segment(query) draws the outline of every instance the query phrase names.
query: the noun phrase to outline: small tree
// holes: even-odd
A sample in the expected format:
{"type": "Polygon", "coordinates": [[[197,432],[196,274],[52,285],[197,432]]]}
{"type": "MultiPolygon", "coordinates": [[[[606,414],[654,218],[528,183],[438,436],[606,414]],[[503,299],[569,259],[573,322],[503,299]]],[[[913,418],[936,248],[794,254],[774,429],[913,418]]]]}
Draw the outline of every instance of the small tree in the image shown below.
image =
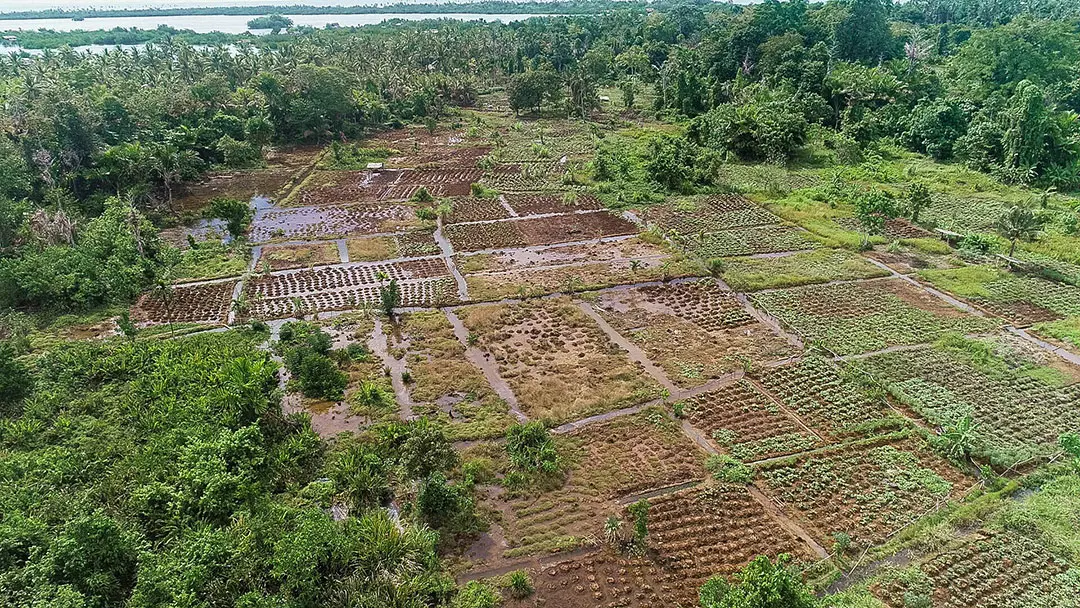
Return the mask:
{"type": "Polygon", "coordinates": [[[559,459],[555,444],[548,430],[538,421],[533,421],[523,424],[515,424],[508,430],[506,438],[506,448],[512,464],[521,471],[530,472],[541,471],[551,473],[557,472],[559,468],[559,459]]]}
{"type": "Polygon", "coordinates": [[[977,439],[976,433],[978,425],[969,414],[963,414],[954,423],[944,428],[941,434],[944,450],[947,456],[956,460],[961,460],[968,457],[976,445],[977,439]]]}
{"type": "Polygon", "coordinates": [[[389,319],[393,320],[395,310],[400,304],[401,296],[399,286],[396,279],[391,279],[387,284],[380,287],[380,306],[383,312],[389,319]]]}
{"type": "Polygon", "coordinates": [[[1076,473],[1080,475],[1080,434],[1076,433],[1070,433],[1061,436],[1059,440],[1060,445],[1066,454],[1072,458],[1072,464],[1076,473]]]}
{"type": "Polygon", "coordinates": [[[634,542],[641,550],[645,547],[648,531],[648,517],[649,503],[645,500],[640,500],[627,507],[628,512],[634,517],[634,542]]]}
{"type": "Polygon", "coordinates": [[[925,183],[917,182],[910,185],[907,192],[907,210],[912,221],[917,222],[920,213],[931,205],[932,201],[929,189],[925,183]]]}
{"type": "Polygon", "coordinates": [[[1010,241],[1009,257],[1013,257],[1018,240],[1032,240],[1036,238],[1043,225],[1043,219],[1033,211],[1024,207],[1012,206],[999,219],[997,225],[999,234],[1010,241]]]}
{"type": "Polygon", "coordinates": [[[226,222],[227,230],[234,239],[244,236],[251,221],[253,215],[248,203],[236,199],[216,198],[210,202],[208,213],[211,217],[221,219],[226,222]]]}
{"type": "Polygon", "coordinates": [[[855,214],[864,230],[864,236],[863,247],[868,247],[870,236],[883,234],[887,222],[897,216],[895,200],[891,195],[884,191],[875,189],[868,192],[860,193],[854,200],[855,214]]]}

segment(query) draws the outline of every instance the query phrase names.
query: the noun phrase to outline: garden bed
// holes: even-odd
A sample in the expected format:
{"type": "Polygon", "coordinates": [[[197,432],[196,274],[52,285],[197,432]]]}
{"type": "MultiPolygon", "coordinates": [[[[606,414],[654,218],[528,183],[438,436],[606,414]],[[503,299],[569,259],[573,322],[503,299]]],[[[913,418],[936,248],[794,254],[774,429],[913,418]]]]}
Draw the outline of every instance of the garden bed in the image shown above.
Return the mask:
{"type": "Polygon", "coordinates": [[[249,234],[249,240],[254,243],[277,240],[328,239],[375,233],[393,232],[412,228],[420,224],[412,207],[404,205],[353,205],[341,207],[274,208],[257,211],[249,234]]]}
{"type": "Polygon", "coordinates": [[[809,342],[813,342],[838,354],[854,354],[883,349],[894,346],[927,343],[951,332],[966,333],[992,330],[996,324],[953,307],[921,289],[901,279],[885,279],[872,281],[816,285],[756,293],[751,296],[753,303],[775,316],[809,342]]]}
{"type": "Polygon", "coordinates": [[[163,290],[156,290],[141,296],[132,309],[131,314],[132,321],[147,325],[173,323],[202,323],[215,325],[227,322],[236,280],[185,286],[173,286],[163,290]]]}
{"type": "Polygon", "coordinates": [[[256,264],[257,268],[269,267],[271,271],[319,266],[339,263],[341,261],[336,243],[332,242],[288,245],[269,245],[262,248],[261,254],[256,264]]]}
{"type": "Polygon", "coordinates": [[[562,422],[647,401],[658,396],[659,388],[640,365],[630,361],[626,352],[613,343],[595,323],[569,298],[524,301],[518,304],[478,305],[461,308],[458,314],[479,345],[496,363],[502,376],[512,388],[522,409],[532,418],[541,418],[562,422]]]}
{"type": "Polygon", "coordinates": [[[643,350],[650,359],[659,365],[674,383],[683,387],[695,386],[751,364],[788,357],[792,352],[787,342],[750,314],[732,292],[721,290],[712,279],[703,279],[698,281],[605,291],[596,296],[592,306],[617,331],[643,350]]]}

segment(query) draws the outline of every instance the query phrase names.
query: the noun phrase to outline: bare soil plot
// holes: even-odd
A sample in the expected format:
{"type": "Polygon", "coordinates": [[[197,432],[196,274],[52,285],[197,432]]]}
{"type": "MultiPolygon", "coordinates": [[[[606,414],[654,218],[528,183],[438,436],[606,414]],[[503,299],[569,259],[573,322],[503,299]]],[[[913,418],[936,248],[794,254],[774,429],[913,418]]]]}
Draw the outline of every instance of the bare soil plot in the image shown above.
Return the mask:
{"type": "Polygon", "coordinates": [[[176,188],[174,194],[174,206],[178,212],[191,211],[201,209],[214,198],[232,198],[246,201],[256,196],[276,197],[295,178],[314,163],[322,148],[312,146],[288,147],[274,150],[267,156],[267,168],[238,171],[211,173],[198,182],[186,183],[176,188]]]}
{"type": "Polygon", "coordinates": [[[1015,532],[980,532],[916,565],[918,575],[896,576],[875,585],[872,592],[891,608],[904,608],[911,605],[911,598],[928,598],[939,608],[966,608],[972,606],[1014,607],[1031,606],[1066,606],[1080,594],[1080,581],[1074,576],[1066,576],[1071,565],[1054,555],[1040,544],[1015,532]]]}
{"type": "Polygon", "coordinates": [[[155,291],[142,295],[133,307],[131,313],[132,320],[138,324],[192,323],[224,324],[228,319],[233,291],[236,285],[236,280],[185,286],[174,286],[162,291],[155,291]]]}
{"type": "Polygon", "coordinates": [[[1035,361],[1007,346],[991,345],[988,356],[975,359],[967,348],[932,347],[904,353],[887,353],[860,362],[860,367],[875,377],[902,403],[935,427],[953,425],[962,415],[970,415],[977,425],[973,432],[976,439],[976,452],[998,465],[1006,467],[1033,457],[1046,457],[1057,450],[1057,439],[1061,434],[1075,431],[1080,417],[1080,385],[1076,380],[1076,368],[1060,370],[1069,365],[1054,356],[1044,362],[1035,361]],[[1058,369],[1047,367],[1047,363],[1057,365],[1058,369]]]}
{"type": "Polygon", "coordinates": [[[792,353],[790,346],[767,326],[751,315],[732,292],[721,289],[712,279],[625,289],[615,289],[599,293],[592,306],[617,331],[641,348],[651,360],[661,366],[668,377],[679,386],[691,387],[745,366],[751,361],[759,362],[784,358],[792,353]]]}
{"type": "Polygon", "coordinates": [[[730,194],[680,198],[647,208],[644,213],[646,221],[657,224],[664,232],[672,231],[685,237],[692,237],[700,234],[745,227],[775,224],[781,224],[781,219],[740,195],[730,194]]]}
{"type": "Polygon", "coordinates": [[[812,559],[813,555],[805,543],[784,528],[751,494],[744,485],[706,483],[699,486],[650,499],[648,522],[650,546],[658,553],[657,562],[674,575],[672,594],[690,606],[699,588],[709,577],[717,574],[731,576],[759,555],[775,556],[786,552],[800,559],[812,559]]]}
{"type": "Polygon", "coordinates": [[[511,217],[509,212],[500,202],[497,198],[479,198],[470,196],[453,198],[449,199],[451,211],[446,223],[450,224],[468,222],[503,219],[511,217]]]}
{"type": "Polygon", "coordinates": [[[456,440],[500,436],[516,420],[510,413],[507,405],[499,398],[478,369],[465,357],[465,348],[455,335],[452,326],[443,312],[437,310],[406,313],[402,315],[398,327],[385,326],[386,331],[395,331],[404,345],[404,358],[410,380],[407,384],[413,402],[412,411],[416,414],[432,416],[447,424],[447,435],[456,440]]]}
{"type": "Polygon", "coordinates": [[[748,381],[741,380],[717,390],[695,396],[684,401],[685,416],[692,426],[702,431],[721,449],[743,462],[751,462],[772,457],[786,455],[818,447],[823,444],[819,437],[805,428],[797,418],[782,409],[778,404],[748,381]]]}
{"type": "Polygon", "coordinates": [[[943,506],[946,501],[958,498],[974,482],[927,447],[917,435],[899,434],[850,443],[807,454],[794,456],[759,466],[759,486],[783,502],[789,510],[809,524],[809,531],[822,545],[831,546],[834,534],[846,533],[853,539],[853,546],[862,547],[880,542],[894,531],[943,506]]]}
{"type": "Polygon", "coordinates": [[[756,369],[752,374],[766,390],[826,440],[837,440],[874,432],[884,426],[894,426],[902,422],[882,398],[870,391],[868,386],[861,382],[861,377],[847,372],[835,364],[821,357],[810,355],[796,362],[781,367],[756,369]]]}
{"type": "Polygon", "coordinates": [[[536,296],[560,291],[569,292],[597,289],[622,284],[647,282],[702,274],[702,269],[692,260],[670,251],[664,246],[647,242],[638,237],[617,240],[512,250],[457,256],[455,262],[465,275],[471,297],[476,300],[489,300],[509,297],[536,296]]]}
{"type": "Polygon", "coordinates": [[[363,146],[368,148],[387,147],[397,152],[385,160],[387,166],[394,167],[438,166],[443,167],[474,167],[479,159],[489,153],[492,148],[460,131],[450,131],[440,130],[433,134],[425,128],[415,127],[407,127],[379,135],[363,142],[363,146]]]}
{"type": "Polygon", "coordinates": [[[1016,274],[1000,269],[987,266],[966,266],[966,267],[942,270],[927,270],[919,273],[920,278],[927,280],[935,286],[967,300],[1015,325],[1024,326],[1040,322],[1057,320],[1069,316],[1080,315],[1080,287],[1048,280],[1032,275],[1016,274]]]}
{"type": "Polygon", "coordinates": [[[261,268],[265,263],[272,271],[297,268],[308,268],[322,265],[335,264],[341,261],[336,243],[330,242],[288,245],[264,245],[256,265],[261,268]]]}
{"type": "Polygon", "coordinates": [[[564,194],[519,193],[503,195],[506,201],[514,211],[520,215],[532,215],[562,213],[573,211],[602,210],[604,207],[601,201],[592,195],[575,195],[568,197],[564,194]]]}
{"type": "Polygon", "coordinates": [[[539,218],[528,218],[478,224],[452,225],[445,229],[446,235],[456,251],[465,252],[493,249],[552,244],[613,236],[637,234],[640,230],[635,224],[617,215],[604,211],[584,213],[575,213],[539,218]]]}
{"type": "Polygon", "coordinates": [[[249,240],[254,243],[277,240],[325,239],[375,233],[392,232],[413,228],[420,225],[413,208],[406,205],[352,205],[339,207],[272,208],[256,212],[249,235],[249,240]]]}
{"type": "Polygon", "coordinates": [[[421,257],[431,256],[440,254],[441,250],[430,231],[415,230],[396,234],[348,239],[346,245],[349,256],[350,262],[362,262],[379,261],[398,258],[421,257]]]}
{"type": "Polygon", "coordinates": [[[768,225],[733,229],[704,234],[697,234],[685,237],[685,246],[696,255],[706,259],[710,258],[751,255],[813,249],[821,245],[810,234],[798,228],[785,225],[768,225]]]}
{"type": "Polygon", "coordinates": [[[958,309],[901,279],[885,279],[873,281],[817,285],[754,293],[751,298],[755,305],[761,307],[790,327],[804,338],[839,354],[854,354],[883,349],[892,346],[930,342],[949,332],[966,333],[991,330],[995,324],[958,309]]]}
{"type": "Polygon", "coordinates": [[[567,472],[565,484],[554,490],[510,498],[503,505],[503,526],[509,546],[506,557],[569,549],[603,537],[603,523],[605,518],[620,511],[615,499],[657,488],[671,486],[704,478],[704,453],[680,432],[676,424],[657,409],[648,409],[641,413],[585,427],[568,436],[559,437],[559,447],[567,472]]]}
{"type": "Polygon", "coordinates": [[[632,362],[624,351],[612,342],[596,324],[568,297],[553,299],[531,300],[516,304],[478,305],[462,308],[457,312],[478,343],[495,360],[501,375],[511,386],[522,408],[530,417],[564,421],[648,401],[656,396],[659,388],[639,364],[632,362]]]}

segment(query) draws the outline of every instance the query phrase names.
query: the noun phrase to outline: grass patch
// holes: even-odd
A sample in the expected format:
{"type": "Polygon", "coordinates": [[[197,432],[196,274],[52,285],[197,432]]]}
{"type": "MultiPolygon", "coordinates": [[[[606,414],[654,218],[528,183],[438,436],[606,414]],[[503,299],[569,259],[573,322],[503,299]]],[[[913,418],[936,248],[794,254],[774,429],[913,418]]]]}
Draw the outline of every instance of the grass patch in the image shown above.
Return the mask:
{"type": "Polygon", "coordinates": [[[890,274],[857,254],[841,249],[824,249],[774,258],[747,258],[725,261],[722,279],[736,291],[755,291],[763,289],[789,287],[846,279],[860,279],[884,276],[890,274]]]}
{"type": "Polygon", "coordinates": [[[1072,345],[1072,346],[1080,348],[1080,316],[1071,316],[1064,319],[1037,324],[1034,328],[1037,333],[1072,345]]]}

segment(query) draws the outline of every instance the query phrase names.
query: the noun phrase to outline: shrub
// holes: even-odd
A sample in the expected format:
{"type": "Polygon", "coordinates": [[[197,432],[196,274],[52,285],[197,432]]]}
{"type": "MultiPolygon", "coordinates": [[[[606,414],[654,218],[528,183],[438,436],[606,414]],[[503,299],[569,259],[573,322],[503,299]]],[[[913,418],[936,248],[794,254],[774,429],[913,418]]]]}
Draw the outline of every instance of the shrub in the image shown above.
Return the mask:
{"type": "Polygon", "coordinates": [[[512,596],[516,599],[522,599],[531,595],[534,591],[533,585],[528,573],[524,570],[517,570],[508,574],[508,587],[512,596]]]}
{"type": "Polygon", "coordinates": [[[226,198],[215,198],[210,203],[207,209],[207,213],[209,217],[225,220],[229,234],[234,238],[240,238],[245,235],[253,217],[253,213],[248,203],[244,201],[226,198]]]}
{"type": "Polygon", "coordinates": [[[788,99],[769,99],[763,95],[747,102],[723,104],[696,118],[691,122],[688,132],[689,141],[709,148],[731,152],[743,160],[766,160],[779,162],[789,159],[805,143],[808,125],[807,120],[788,99]]]}
{"type": "Polygon", "coordinates": [[[731,456],[720,454],[709,456],[705,464],[707,470],[709,470],[718,481],[730,483],[745,484],[750,482],[753,478],[753,469],[731,456]]]}
{"type": "Polygon", "coordinates": [[[461,588],[450,604],[450,608],[496,608],[499,604],[501,599],[497,593],[489,586],[478,581],[471,581],[461,588]]]}
{"type": "Polygon", "coordinates": [[[506,448],[513,466],[525,472],[534,472],[541,471],[551,473],[557,472],[559,468],[559,459],[555,444],[548,430],[538,421],[533,421],[522,424],[515,424],[508,431],[507,435],[506,448]]]}
{"type": "Polygon", "coordinates": [[[699,594],[701,608],[814,608],[817,604],[816,600],[804,584],[787,566],[791,559],[790,555],[782,554],[777,557],[775,565],[766,555],[758,556],[739,573],[735,577],[737,583],[733,584],[720,574],[711,578],[701,588],[699,594]]]}
{"type": "Polygon", "coordinates": [[[290,349],[285,358],[287,367],[299,386],[302,393],[307,397],[337,401],[342,399],[348,382],[348,376],[339,369],[329,357],[305,346],[299,346],[290,349]]]}

